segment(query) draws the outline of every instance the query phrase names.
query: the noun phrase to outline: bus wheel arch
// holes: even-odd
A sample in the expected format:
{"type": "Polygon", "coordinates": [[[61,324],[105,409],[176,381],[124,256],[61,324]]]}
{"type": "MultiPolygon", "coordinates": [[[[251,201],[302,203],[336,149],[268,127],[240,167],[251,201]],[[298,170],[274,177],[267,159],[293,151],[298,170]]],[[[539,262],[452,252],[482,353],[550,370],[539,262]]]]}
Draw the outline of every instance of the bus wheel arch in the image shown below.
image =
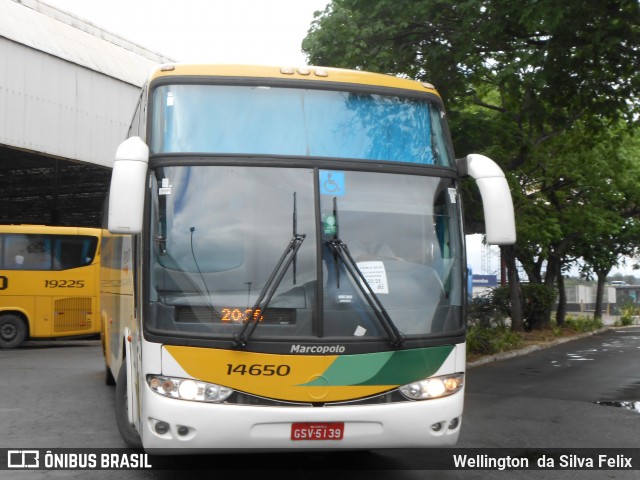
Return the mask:
{"type": "Polygon", "coordinates": [[[9,349],[16,348],[21,345],[28,336],[28,328],[26,320],[23,316],[12,312],[6,312],[1,314],[0,315],[0,349],[9,349]]]}
{"type": "Polygon", "coordinates": [[[142,448],[142,442],[139,434],[133,425],[129,423],[128,416],[127,381],[127,360],[125,355],[119,371],[115,389],[115,406],[116,420],[119,432],[127,447],[138,450],[142,448]]]}

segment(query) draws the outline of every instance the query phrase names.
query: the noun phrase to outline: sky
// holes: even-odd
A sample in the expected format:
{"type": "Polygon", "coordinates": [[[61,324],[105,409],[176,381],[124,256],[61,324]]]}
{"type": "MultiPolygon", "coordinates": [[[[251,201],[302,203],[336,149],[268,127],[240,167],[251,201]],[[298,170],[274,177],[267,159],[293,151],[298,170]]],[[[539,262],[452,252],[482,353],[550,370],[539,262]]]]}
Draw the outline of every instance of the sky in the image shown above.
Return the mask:
{"type": "Polygon", "coordinates": [[[181,62],[205,61],[212,63],[248,63],[268,65],[306,65],[305,57],[301,52],[301,42],[308,32],[315,11],[323,10],[330,0],[40,0],[45,3],[72,14],[150,50],[181,62]]]}
{"type": "MultiPolygon", "coordinates": [[[[137,44],[147,49],[182,62],[239,63],[297,66],[308,63],[301,51],[301,44],[314,18],[314,12],[324,10],[331,0],[40,0],[43,2],[81,18],[137,44]]],[[[495,274],[499,272],[499,250],[496,246],[484,250],[484,261],[481,235],[466,236],[468,263],[476,274],[495,274]]],[[[634,274],[629,267],[613,270],[625,274],[634,274]]]]}

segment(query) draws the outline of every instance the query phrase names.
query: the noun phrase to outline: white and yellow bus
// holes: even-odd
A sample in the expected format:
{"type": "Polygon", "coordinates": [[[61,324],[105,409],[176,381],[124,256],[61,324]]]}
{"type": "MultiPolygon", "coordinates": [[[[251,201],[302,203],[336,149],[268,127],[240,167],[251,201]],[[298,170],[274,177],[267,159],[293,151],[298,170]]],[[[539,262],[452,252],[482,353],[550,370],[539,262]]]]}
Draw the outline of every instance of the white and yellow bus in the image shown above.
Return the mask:
{"type": "Polygon", "coordinates": [[[101,334],[101,327],[98,314],[99,286],[100,244],[101,229],[93,228],[34,225],[0,225],[0,348],[15,348],[27,339],[64,337],[101,334]]]}
{"type": "Polygon", "coordinates": [[[116,383],[116,419],[126,445],[179,453],[255,449],[358,449],[443,446],[455,444],[460,432],[464,401],[466,268],[460,185],[464,176],[474,177],[483,197],[488,243],[509,244],[515,241],[513,206],[505,175],[491,159],[478,154],[455,160],[442,99],[432,85],[385,75],[338,69],[176,64],[154,69],[143,89],[128,136],[116,153],[103,234],[102,314],[105,324],[107,381],[116,383]]]}

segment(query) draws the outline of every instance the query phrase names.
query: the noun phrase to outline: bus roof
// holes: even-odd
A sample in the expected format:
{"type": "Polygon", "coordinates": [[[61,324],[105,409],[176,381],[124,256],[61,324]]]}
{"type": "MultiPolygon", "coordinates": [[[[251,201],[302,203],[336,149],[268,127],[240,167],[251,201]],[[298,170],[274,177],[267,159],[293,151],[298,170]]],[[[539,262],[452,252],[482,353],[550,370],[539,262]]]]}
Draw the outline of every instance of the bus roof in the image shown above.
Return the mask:
{"type": "Polygon", "coordinates": [[[357,84],[364,85],[379,86],[432,93],[439,96],[434,86],[428,83],[384,74],[337,68],[316,66],[294,67],[288,67],[253,65],[211,64],[187,64],[175,63],[160,66],[154,69],[150,75],[149,82],[165,76],[209,76],[232,77],[261,78],[275,78],[357,84]]]}

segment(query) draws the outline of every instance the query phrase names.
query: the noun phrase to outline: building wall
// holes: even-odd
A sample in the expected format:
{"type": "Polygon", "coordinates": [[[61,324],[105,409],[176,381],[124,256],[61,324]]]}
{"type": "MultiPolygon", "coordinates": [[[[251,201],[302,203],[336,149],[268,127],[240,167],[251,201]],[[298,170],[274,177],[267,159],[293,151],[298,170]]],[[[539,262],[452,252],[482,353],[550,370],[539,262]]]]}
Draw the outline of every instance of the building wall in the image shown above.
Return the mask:
{"type": "Polygon", "coordinates": [[[61,59],[4,38],[0,37],[0,144],[74,160],[112,167],[114,155],[118,145],[125,137],[140,91],[139,87],[61,59]]]}
{"type": "Polygon", "coordinates": [[[170,58],[149,50],[82,19],[37,0],[0,0],[0,145],[63,159],[112,168],[114,155],[118,145],[125,137],[140,90],[152,69],[160,64],[174,62],[170,58]]]}

